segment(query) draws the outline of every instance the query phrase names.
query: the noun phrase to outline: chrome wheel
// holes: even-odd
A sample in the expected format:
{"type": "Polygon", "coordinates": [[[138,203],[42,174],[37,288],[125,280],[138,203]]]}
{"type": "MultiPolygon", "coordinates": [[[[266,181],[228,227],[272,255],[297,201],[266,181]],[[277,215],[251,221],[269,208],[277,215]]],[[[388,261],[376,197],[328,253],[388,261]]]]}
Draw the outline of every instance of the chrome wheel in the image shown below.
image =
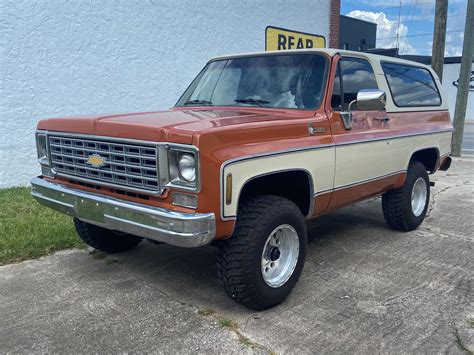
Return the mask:
{"type": "Polygon", "coordinates": [[[412,211],[415,216],[418,217],[422,214],[425,208],[427,196],[427,187],[425,179],[419,177],[415,182],[412,189],[411,197],[411,201],[412,211]]]}
{"type": "Polygon", "coordinates": [[[293,273],[297,264],[299,253],[299,241],[298,234],[292,226],[287,224],[284,224],[279,226],[272,231],[267,239],[263,249],[261,261],[261,269],[263,278],[267,285],[274,288],[279,287],[286,283],[293,273]]]}

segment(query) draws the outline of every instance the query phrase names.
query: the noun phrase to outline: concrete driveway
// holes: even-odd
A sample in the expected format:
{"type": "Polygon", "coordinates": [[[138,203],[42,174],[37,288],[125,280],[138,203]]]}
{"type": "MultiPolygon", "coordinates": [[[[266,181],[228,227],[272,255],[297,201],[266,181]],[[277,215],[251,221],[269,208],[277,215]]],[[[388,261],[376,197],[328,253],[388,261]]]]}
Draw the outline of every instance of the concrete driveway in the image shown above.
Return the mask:
{"type": "Polygon", "coordinates": [[[380,198],[364,202],[319,219],[309,225],[310,238],[307,262],[300,281],[289,299],[279,307],[258,313],[247,310],[227,298],[218,283],[215,273],[215,248],[208,247],[192,250],[143,243],[134,251],[114,256],[108,256],[84,250],[70,250],[36,260],[0,267],[0,352],[42,352],[65,353],[90,352],[175,352],[340,353],[464,353],[463,348],[474,349],[474,213],[474,160],[465,158],[456,161],[449,172],[436,174],[433,179],[437,182],[432,191],[432,207],[425,223],[418,230],[408,233],[393,232],[386,227],[381,213],[380,198]]]}

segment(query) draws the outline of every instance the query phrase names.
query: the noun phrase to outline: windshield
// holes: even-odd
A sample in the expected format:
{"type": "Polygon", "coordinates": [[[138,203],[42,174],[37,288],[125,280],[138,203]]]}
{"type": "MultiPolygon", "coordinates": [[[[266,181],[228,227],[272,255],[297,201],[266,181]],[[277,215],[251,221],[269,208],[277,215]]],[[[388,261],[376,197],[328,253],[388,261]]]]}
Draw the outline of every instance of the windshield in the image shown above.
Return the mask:
{"type": "Polygon", "coordinates": [[[188,88],[175,106],[256,106],[272,108],[315,109],[320,106],[323,94],[327,61],[322,55],[309,53],[311,54],[271,55],[239,58],[214,61],[209,63],[188,88]]]}

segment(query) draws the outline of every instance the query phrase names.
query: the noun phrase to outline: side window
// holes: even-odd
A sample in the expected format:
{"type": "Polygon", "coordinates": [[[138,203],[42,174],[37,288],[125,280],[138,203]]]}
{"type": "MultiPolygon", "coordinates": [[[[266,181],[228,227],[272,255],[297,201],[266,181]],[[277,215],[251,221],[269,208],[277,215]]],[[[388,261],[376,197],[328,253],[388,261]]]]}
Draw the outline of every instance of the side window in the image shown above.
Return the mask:
{"type": "Polygon", "coordinates": [[[382,63],[382,68],[385,74],[395,105],[402,107],[425,106],[440,106],[441,100],[437,87],[431,74],[427,69],[423,68],[406,65],[390,63],[382,63]]]}
{"type": "Polygon", "coordinates": [[[376,89],[378,88],[373,70],[370,64],[367,60],[358,58],[345,57],[340,60],[340,68],[342,80],[343,97],[342,110],[346,111],[350,102],[356,99],[358,91],[362,89],[376,89]]]}
{"type": "Polygon", "coordinates": [[[334,111],[341,111],[342,107],[342,93],[341,86],[340,73],[339,66],[338,64],[336,71],[334,80],[333,87],[331,102],[331,106],[334,111]]]}

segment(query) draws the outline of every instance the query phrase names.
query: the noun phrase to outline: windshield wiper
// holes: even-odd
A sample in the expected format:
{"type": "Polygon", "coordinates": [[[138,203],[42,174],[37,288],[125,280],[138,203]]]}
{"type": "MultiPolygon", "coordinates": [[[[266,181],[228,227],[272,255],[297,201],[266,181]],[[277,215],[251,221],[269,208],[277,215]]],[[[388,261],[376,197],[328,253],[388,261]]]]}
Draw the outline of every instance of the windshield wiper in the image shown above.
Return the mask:
{"type": "Polygon", "coordinates": [[[211,101],[203,100],[192,100],[185,102],[184,105],[202,105],[211,106],[213,105],[211,101]]]}
{"type": "Polygon", "coordinates": [[[264,100],[255,99],[249,98],[245,98],[247,99],[236,99],[233,101],[240,103],[256,105],[256,106],[263,107],[264,104],[268,104],[271,102],[264,100]]]}

